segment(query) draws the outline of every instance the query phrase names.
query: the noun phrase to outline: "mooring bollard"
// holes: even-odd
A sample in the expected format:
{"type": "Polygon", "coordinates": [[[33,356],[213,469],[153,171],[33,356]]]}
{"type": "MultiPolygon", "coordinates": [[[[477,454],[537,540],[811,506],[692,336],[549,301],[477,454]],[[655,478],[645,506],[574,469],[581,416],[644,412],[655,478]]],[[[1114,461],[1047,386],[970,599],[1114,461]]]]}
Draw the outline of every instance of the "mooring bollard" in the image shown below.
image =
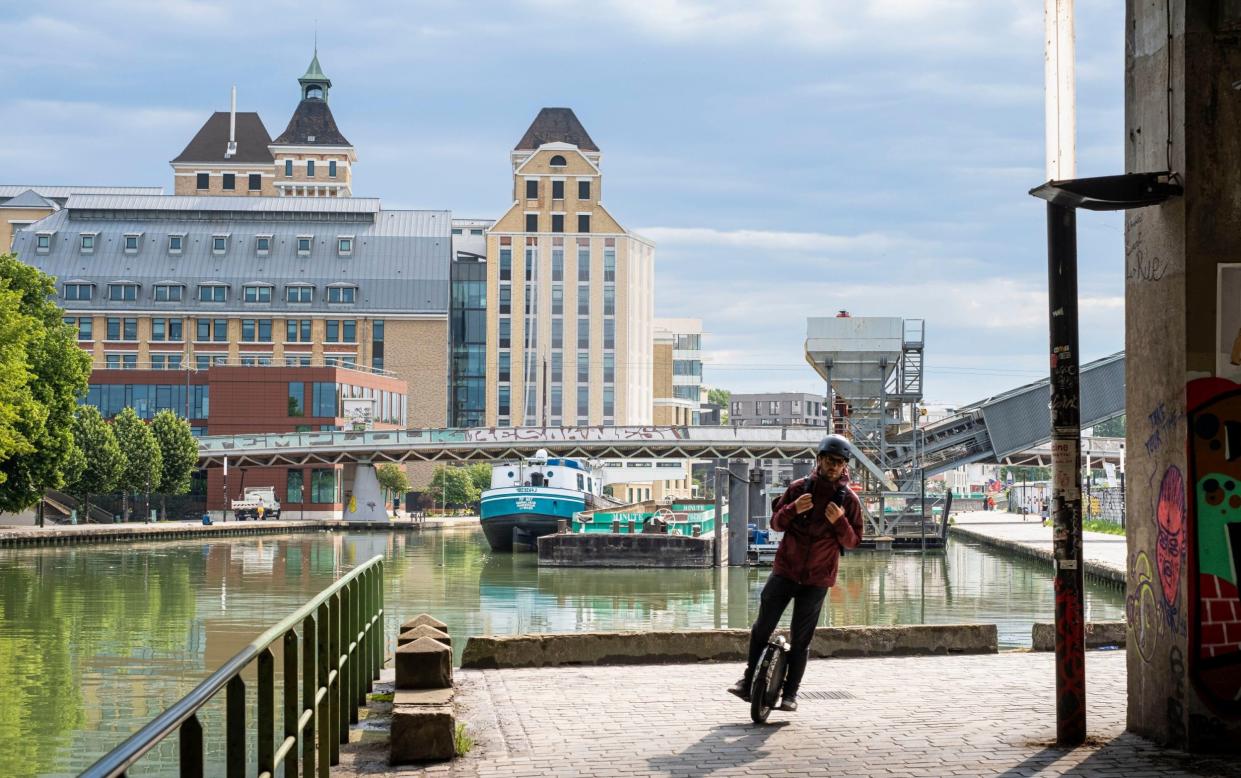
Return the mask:
{"type": "Polygon", "coordinates": [[[563,534],[567,533],[568,529],[568,521],[564,519],[558,519],[557,524],[557,534],[563,534]]]}
{"type": "Polygon", "coordinates": [[[614,518],[612,522],[612,533],[617,534],[620,532],[620,519],[614,518]]]}

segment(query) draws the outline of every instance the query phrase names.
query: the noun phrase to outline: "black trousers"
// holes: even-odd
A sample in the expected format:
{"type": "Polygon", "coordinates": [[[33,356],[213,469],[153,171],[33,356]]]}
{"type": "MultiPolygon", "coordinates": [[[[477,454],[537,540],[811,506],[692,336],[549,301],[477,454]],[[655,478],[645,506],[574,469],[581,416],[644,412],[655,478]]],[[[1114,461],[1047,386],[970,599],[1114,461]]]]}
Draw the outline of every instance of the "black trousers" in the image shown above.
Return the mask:
{"type": "Polygon", "coordinates": [[[773,573],[769,577],[761,593],[759,614],[751,630],[748,661],[744,678],[751,679],[763,649],[776,627],[791,599],[794,605],[791,625],[791,648],[787,678],[784,689],[785,697],[797,694],[806,667],[810,645],[828,588],[800,584],[773,573]]]}

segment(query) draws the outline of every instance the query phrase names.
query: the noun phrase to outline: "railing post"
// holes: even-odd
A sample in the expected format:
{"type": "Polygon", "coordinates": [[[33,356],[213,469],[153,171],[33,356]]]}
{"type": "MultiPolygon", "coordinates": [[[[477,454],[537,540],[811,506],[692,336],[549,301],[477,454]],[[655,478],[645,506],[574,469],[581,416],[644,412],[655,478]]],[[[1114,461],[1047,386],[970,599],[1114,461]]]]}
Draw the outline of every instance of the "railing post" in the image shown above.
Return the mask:
{"type": "Polygon", "coordinates": [[[203,738],[201,725],[196,714],[191,716],[180,725],[179,732],[180,736],[179,751],[179,765],[181,778],[203,778],[203,738]]]}
{"type": "Polygon", "coordinates": [[[246,772],[245,685],[239,674],[228,681],[226,689],[226,770],[227,778],[245,778],[246,772]]]}
{"type": "Polygon", "coordinates": [[[317,628],[317,652],[318,680],[315,693],[318,748],[318,764],[319,778],[329,778],[332,750],[332,744],[335,740],[335,723],[332,716],[330,659],[331,647],[331,597],[318,607],[317,628]]]}
{"type": "MultiPolygon", "coordinates": [[[[304,778],[314,778],[315,770],[315,751],[317,716],[315,699],[318,687],[316,653],[317,642],[314,615],[303,618],[302,645],[302,662],[303,666],[301,715],[309,712],[309,718],[303,726],[299,721],[298,737],[301,738],[304,778]]],[[[286,776],[286,778],[295,778],[295,776],[286,776]]]]}
{"type": "Polygon", "coordinates": [[[347,726],[342,727],[340,658],[341,650],[341,594],[339,590],[329,597],[329,646],[330,682],[328,691],[329,707],[327,736],[330,748],[330,764],[334,766],[339,763],[339,747],[341,740],[341,733],[347,726]]]}
{"type": "Polygon", "coordinates": [[[257,746],[258,772],[274,773],[274,745],[273,741],[275,720],[274,701],[274,657],[269,647],[264,649],[259,655],[257,666],[257,746]]]}
{"type": "Polygon", "coordinates": [[[385,659],[386,643],[386,631],[384,613],[384,572],[383,563],[381,562],[376,565],[377,574],[375,584],[375,590],[377,606],[376,611],[376,624],[378,631],[373,647],[374,651],[374,662],[372,675],[373,679],[378,679],[385,659]]]}
{"type": "Polygon", "coordinates": [[[298,745],[297,741],[300,737],[298,722],[300,711],[298,703],[298,637],[295,629],[289,629],[285,634],[283,642],[283,654],[284,658],[283,679],[284,722],[283,731],[284,741],[294,737],[293,745],[286,753],[284,759],[284,770],[285,778],[297,778],[298,768],[298,745]]]}

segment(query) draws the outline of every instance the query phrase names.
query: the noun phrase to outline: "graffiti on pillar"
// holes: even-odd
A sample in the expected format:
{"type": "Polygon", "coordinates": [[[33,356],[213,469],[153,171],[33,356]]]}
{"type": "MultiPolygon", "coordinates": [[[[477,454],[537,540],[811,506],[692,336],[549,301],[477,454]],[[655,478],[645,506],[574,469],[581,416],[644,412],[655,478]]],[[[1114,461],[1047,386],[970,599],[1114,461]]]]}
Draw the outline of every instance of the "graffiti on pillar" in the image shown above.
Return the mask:
{"type": "Polygon", "coordinates": [[[1241,563],[1241,385],[1219,377],[1191,380],[1187,385],[1190,439],[1189,454],[1189,483],[1193,486],[1188,537],[1189,553],[1195,564],[1191,566],[1189,614],[1189,675],[1201,697],[1217,714],[1241,718],[1241,597],[1238,573],[1241,563]]]}
{"type": "Polygon", "coordinates": [[[1163,597],[1164,615],[1168,628],[1178,634],[1185,634],[1185,626],[1180,607],[1179,589],[1185,560],[1185,513],[1186,509],[1184,477],[1180,469],[1174,465],[1166,470],[1161,483],[1156,508],[1157,537],[1156,554],[1157,569],[1163,597]]]}
{"type": "Polygon", "coordinates": [[[1143,661],[1149,663],[1152,659],[1162,620],[1161,609],[1155,592],[1153,570],[1146,551],[1138,551],[1131,565],[1131,578],[1135,583],[1126,600],[1126,614],[1128,626],[1132,636],[1132,642],[1143,661]]]}

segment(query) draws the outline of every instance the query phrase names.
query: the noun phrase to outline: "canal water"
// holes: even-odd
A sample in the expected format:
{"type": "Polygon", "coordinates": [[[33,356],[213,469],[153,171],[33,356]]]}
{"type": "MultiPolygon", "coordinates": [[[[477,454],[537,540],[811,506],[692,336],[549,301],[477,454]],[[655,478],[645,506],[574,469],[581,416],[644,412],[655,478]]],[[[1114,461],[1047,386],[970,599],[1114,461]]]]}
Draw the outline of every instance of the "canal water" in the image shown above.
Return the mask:
{"type": "MultiPolygon", "coordinates": [[[[458,659],[469,635],[631,629],[745,628],[751,625],[767,571],[539,569],[531,555],[492,555],[478,529],[465,527],[429,533],[305,533],[258,538],[2,550],[0,563],[0,776],[75,775],[181,696],[261,632],[290,613],[352,567],[378,554],[385,557],[389,636],[401,621],[426,610],[449,625],[458,659]]],[[[1052,620],[1054,600],[1051,574],[1042,564],[954,541],[945,553],[932,555],[849,552],[823,615],[823,625],[875,625],[970,622],[996,623],[1002,648],[1029,646],[1031,622],[1052,620]]],[[[1087,585],[1087,620],[1123,619],[1124,595],[1119,588],[1087,585]]],[[[172,743],[151,756],[134,775],[176,773],[172,743]]]]}

